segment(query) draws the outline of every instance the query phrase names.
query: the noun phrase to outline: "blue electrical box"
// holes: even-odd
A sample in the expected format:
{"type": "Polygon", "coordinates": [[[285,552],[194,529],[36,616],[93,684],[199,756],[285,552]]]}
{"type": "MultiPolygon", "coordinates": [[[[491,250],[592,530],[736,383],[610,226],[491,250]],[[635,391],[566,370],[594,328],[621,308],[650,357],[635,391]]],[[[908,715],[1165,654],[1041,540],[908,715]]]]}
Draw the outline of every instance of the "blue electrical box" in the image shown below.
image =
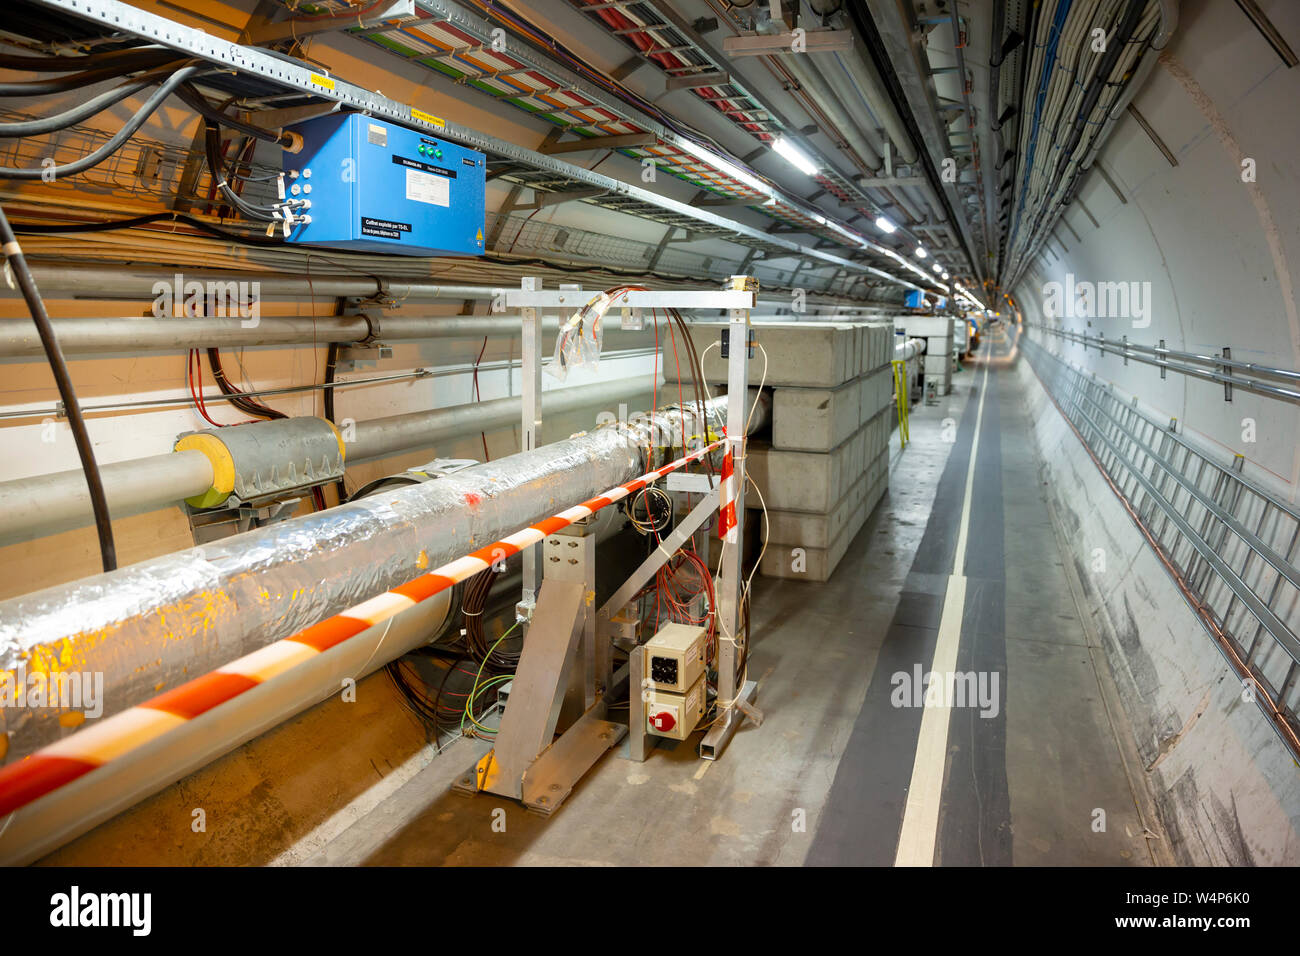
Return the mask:
{"type": "Polygon", "coordinates": [[[297,211],[311,220],[293,226],[287,241],[323,247],[415,256],[481,255],[484,251],[486,161],[484,154],[412,129],[388,123],[360,113],[337,113],[315,118],[291,128],[303,137],[303,148],[297,153],[282,153],[287,198],[310,200],[310,206],[297,211]]]}
{"type": "Polygon", "coordinates": [[[908,290],[905,295],[905,307],[910,308],[919,308],[924,306],[924,292],[920,290],[908,290]]]}

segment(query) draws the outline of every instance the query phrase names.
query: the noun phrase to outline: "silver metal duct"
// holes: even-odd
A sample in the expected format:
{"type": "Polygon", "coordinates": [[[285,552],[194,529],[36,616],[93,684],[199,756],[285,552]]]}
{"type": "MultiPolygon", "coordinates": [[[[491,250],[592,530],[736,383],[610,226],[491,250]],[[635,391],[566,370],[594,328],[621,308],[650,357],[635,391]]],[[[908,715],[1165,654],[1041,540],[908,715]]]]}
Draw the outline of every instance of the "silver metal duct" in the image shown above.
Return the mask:
{"type": "MultiPolygon", "coordinates": [[[[683,423],[688,436],[720,431],[725,413],[725,397],[708,403],[706,424],[689,409],[670,406],[642,419],[602,426],[561,441],[419,485],[400,488],[342,506],[0,603],[0,669],[103,673],[106,690],[103,713],[111,715],[360,602],[490,542],[639,475],[662,461],[663,449],[680,443],[683,423]]],[[[54,709],[2,708],[0,730],[9,735],[9,759],[16,759],[66,734],[54,709]]],[[[764,427],[764,406],[760,403],[751,427],[764,427]]]]}

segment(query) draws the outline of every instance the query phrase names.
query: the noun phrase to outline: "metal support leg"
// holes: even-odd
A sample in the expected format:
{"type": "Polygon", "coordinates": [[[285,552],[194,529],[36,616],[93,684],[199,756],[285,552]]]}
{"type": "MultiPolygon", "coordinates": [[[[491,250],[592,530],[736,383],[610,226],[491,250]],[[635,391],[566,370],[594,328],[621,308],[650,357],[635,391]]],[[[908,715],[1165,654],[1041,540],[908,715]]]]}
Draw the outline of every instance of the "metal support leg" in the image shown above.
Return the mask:
{"type": "Polygon", "coordinates": [[[745,515],[744,505],[747,464],[744,456],[748,397],[748,356],[749,309],[729,310],[728,405],[727,427],[728,447],[732,455],[734,484],[731,494],[735,504],[736,521],[734,543],[724,541],[719,583],[717,590],[719,629],[717,664],[718,672],[718,717],[700,744],[700,756],[706,759],[716,759],[728,744],[756,691],[755,682],[747,681],[739,687],[736,670],[743,633],[742,618],[742,567],[745,515]]]}
{"type": "MultiPolygon", "coordinates": [[[[524,306],[521,310],[522,331],[521,452],[533,451],[539,445],[542,413],[541,401],[542,383],[542,326],[539,308],[524,306]]],[[[530,620],[542,579],[542,567],[539,559],[541,544],[522,549],[523,588],[519,612],[523,619],[530,620]]],[[[540,286],[536,277],[523,277],[521,281],[521,290],[527,292],[539,291],[540,286]]]]}

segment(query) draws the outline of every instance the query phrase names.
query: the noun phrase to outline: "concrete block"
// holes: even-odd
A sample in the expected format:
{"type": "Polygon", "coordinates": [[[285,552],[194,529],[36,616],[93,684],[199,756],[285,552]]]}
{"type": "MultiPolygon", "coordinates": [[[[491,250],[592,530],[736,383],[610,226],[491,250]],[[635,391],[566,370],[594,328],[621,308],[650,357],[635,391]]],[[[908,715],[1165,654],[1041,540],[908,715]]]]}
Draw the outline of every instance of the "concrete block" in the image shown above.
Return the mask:
{"type": "Polygon", "coordinates": [[[861,425],[861,396],[863,380],[859,378],[832,389],[778,387],[773,392],[772,419],[772,446],[780,450],[829,452],[855,433],[861,425]]]}
{"type": "Polygon", "coordinates": [[[951,370],[951,358],[947,353],[935,354],[927,353],[924,357],[923,370],[927,375],[943,375],[951,370]]]}
{"type": "MultiPolygon", "coordinates": [[[[757,340],[767,352],[769,366],[765,383],[772,386],[835,387],[857,376],[858,362],[852,353],[855,343],[853,326],[841,323],[798,322],[789,324],[761,323],[753,326],[757,340]]],[[[727,376],[727,363],[716,346],[705,352],[709,345],[719,341],[724,323],[701,323],[690,326],[697,351],[703,356],[703,376],[709,383],[725,383],[727,376]]],[[[756,349],[749,368],[749,384],[758,385],[763,375],[763,359],[756,349]]],[[[672,356],[666,352],[664,361],[666,377],[674,381],[677,373],[672,356]]],[[[684,358],[680,356],[685,372],[690,374],[684,358]]]]}
{"type": "Polygon", "coordinates": [[[843,513],[830,516],[794,516],[768,512],[772,532],[759,568],[762,576],[806,581],[823,582],[829,579],[844,556],[848,548],[888,488],[888,456],[882,456],[880,465],[861,476],[855,494],[843,513]],[[777,535],[798,540],[776,542],[777,535]],[[815,525],[820,517],[822,525],[815,525]]]}
{"type": "Polygon", "coordinates": [[[883,410],[830,452],[790,451],[752,444],[747,455],[750,473],[765,497],[769,510],[826,513],[845,495],[871,458],[866,454],[869,447],[876,455],[888,442],[887,408],[883,410]]]}
{"type": "Polygon", "coordinates": [[[924,337],[941,336],[951,338],[954,319],[944,316],[909,316],[898,316],[895,320],[896,326],[903,328],[909,337],[924,337]]]}

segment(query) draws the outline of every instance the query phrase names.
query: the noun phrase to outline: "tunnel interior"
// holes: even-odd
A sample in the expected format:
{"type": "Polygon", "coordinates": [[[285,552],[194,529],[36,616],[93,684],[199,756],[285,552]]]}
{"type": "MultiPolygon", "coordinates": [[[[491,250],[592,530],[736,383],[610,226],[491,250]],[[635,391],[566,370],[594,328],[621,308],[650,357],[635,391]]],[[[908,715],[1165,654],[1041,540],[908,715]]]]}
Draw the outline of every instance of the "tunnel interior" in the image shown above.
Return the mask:
{"type": "Polygon", "coordinates": [[[583,866],[1244,867],[1300,864],[1300,417],[1300,319],[1290,261],[1300,262],[1299,6],[1289,0],[322,0],[14,0],[0,36],[0,623],[0,862],[14,866],[583,866]]]}

